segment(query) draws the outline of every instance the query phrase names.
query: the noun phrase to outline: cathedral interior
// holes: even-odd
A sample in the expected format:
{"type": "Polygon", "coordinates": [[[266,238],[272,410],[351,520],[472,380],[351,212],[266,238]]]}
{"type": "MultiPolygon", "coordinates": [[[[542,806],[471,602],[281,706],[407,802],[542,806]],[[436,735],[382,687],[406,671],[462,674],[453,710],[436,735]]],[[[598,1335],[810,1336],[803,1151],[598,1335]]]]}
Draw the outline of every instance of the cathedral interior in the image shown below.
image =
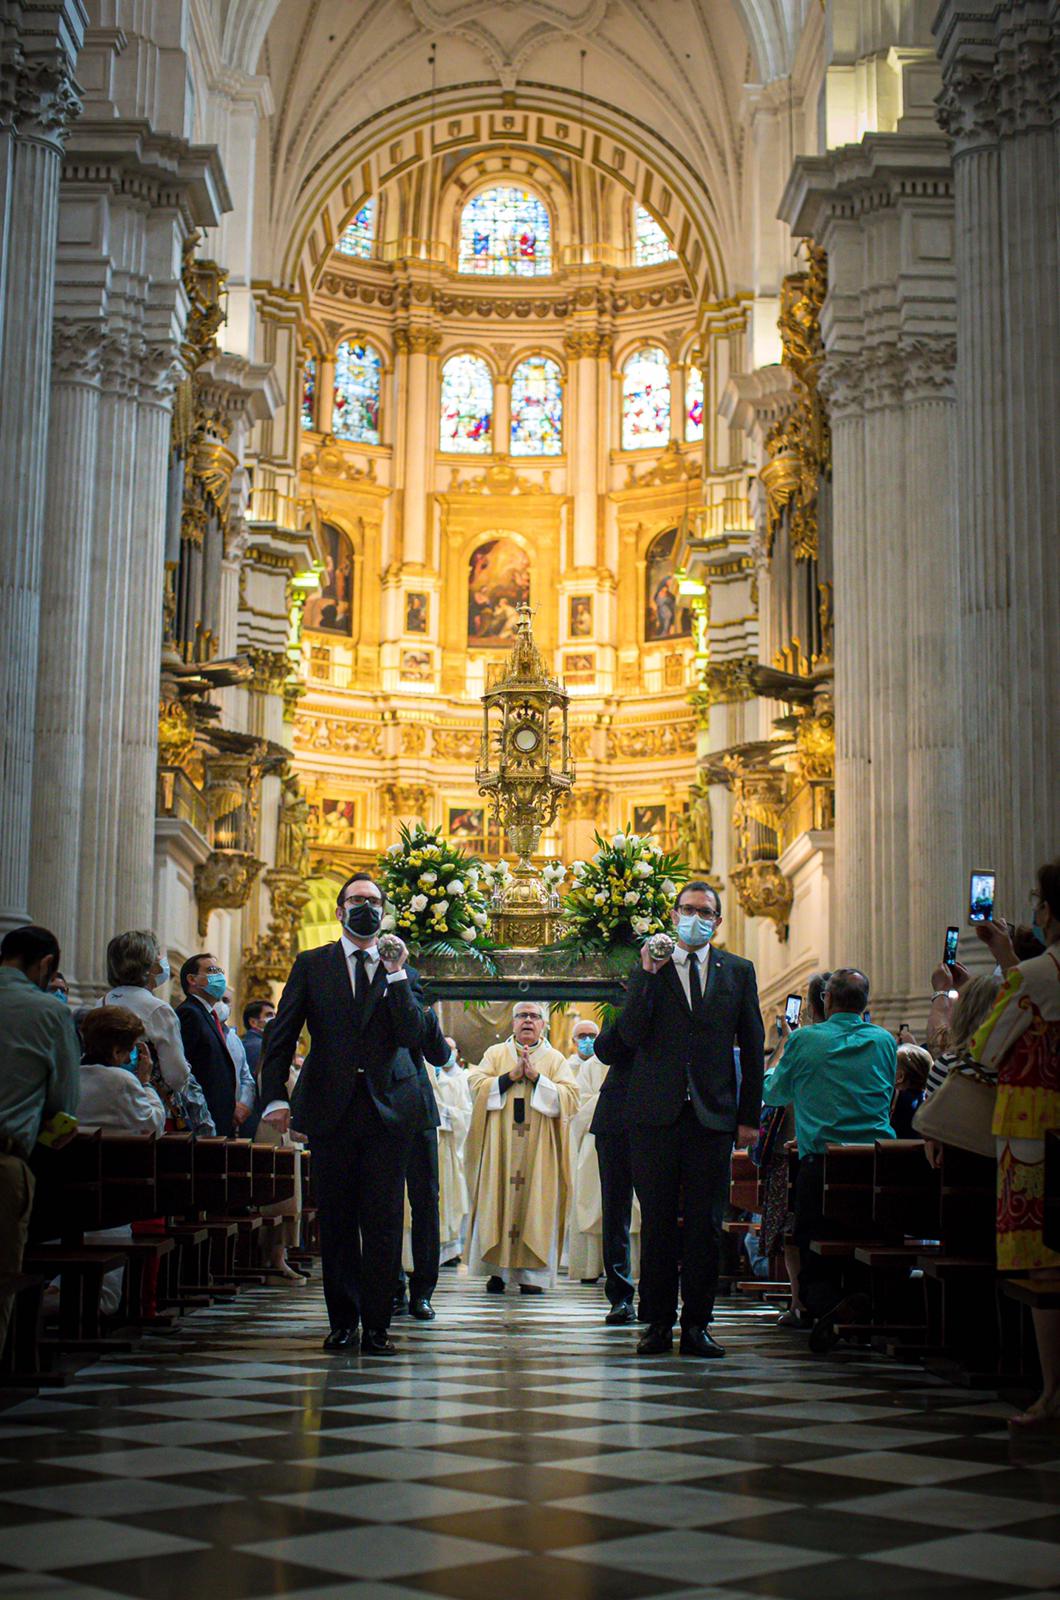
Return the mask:
{"type": "Polygon", "coordinates": [[[870,973],[882,1017],[916,1017],[943,928],[960,918],[969,867],[996,869],[1001,900],[1015,909],[1056,829],[1055,785],[1029,734],[1055,749],[1057,706],[1041,644],[1056,616],[1056,371],[1055,9],[1042,0],[933,6],[922,0],[669,0],[651,7],[600,0],[382,0],[7,0],[3,240],[5,758],[0,926],[33,918],[57,930],[74,993],[99,994],[114,930],[153,925],[177,962],[208,946],[247,998],[277,992],[296,951],[333,936],[334,887],[419,819],[494,861],[509,847],[474,779],[482,705],[528,603],[538,646],[569,694],[574,785],[538,854],[570,863],[613,829],[652,834],[725,894],[725,942],[755,961],[766,1014],[817,967],[856,961],[870,973]]]}

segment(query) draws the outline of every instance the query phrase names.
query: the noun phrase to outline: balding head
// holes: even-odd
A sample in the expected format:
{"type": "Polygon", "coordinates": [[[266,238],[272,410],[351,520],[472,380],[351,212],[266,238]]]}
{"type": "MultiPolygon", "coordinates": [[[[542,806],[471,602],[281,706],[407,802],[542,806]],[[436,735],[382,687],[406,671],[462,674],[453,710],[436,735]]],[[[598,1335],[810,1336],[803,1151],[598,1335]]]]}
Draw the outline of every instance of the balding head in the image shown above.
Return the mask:
{"type": "Polygon", "coordinates": [[[545,1032],[547,1024],[547,1011],[542,1003],[530,1001],[521,1001],[516,1004],[513,1013],[513,1035],[518,1045],[533,1045],[540,1041],[545,1032]]]}

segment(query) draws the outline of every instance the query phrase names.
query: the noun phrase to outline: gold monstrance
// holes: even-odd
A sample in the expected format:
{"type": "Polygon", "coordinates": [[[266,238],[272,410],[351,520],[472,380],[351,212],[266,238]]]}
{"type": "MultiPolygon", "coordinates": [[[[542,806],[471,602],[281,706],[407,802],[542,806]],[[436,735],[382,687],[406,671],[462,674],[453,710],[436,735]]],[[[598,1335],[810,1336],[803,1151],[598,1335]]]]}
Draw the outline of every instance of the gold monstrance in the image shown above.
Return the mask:
{"type": "Polygon", "coordinates": [[[519,949],[538,948],[552,939],[551,895],[530,862],[543,830],[554,822],[561,796],[572,790],[575,774],[570,755],[568,720],[569,696],[558,681],[550,676],[532,635],[532,614],[528,605],[519,607],[516,642],[497,682],[483,695],[484,725],[476,777],[480,795],[490,798],[495,819],[505,830],[519,859],[495,919],[499,941],[519,949]]]}

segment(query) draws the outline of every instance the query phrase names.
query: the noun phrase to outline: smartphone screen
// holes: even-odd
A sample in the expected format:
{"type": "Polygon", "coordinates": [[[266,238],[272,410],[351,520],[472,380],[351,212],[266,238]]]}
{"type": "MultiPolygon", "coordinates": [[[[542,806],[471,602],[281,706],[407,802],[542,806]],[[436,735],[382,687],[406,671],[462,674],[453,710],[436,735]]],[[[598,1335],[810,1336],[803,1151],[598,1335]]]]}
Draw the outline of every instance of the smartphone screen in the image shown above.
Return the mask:
{"type": "Polygon", "coordinates": [[[973,870],[970,875],[969,910],[969,920],[973,922],[985,922],[993,920],[995,884],[996,875],[993,871],[973,870]]]}
{"type": "Polygon", "coordinates": [[[786,999],[785,1018],[790,1028],[798,1025],[801,1011],[802,997],[798,994],[790,994],[786,999]]]}
{"type": "Polygon", "coordinates": [[[957,959],[959,936],[959,929],[955,926],[949,926],[946,931],[943,962],[947,965],[952,965],[957,959]]]}

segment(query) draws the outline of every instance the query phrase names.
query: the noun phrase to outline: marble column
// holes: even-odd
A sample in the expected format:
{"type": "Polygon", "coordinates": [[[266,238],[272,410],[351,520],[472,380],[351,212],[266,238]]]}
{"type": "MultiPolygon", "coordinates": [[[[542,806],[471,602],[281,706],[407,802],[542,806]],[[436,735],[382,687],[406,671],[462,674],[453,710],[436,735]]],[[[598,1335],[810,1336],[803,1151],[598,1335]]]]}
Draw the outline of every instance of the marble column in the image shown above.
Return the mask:
{"type": "MultiPolygon", "coordinates": [[[[595,568],[598,564],[598,492],[601,479],[599,471],[601,400],[601,356],[607,354],[609,340],[594,329],[573,331],[563,341],[568,359],[564,448],[568,462],[568,482],[573,505],[572,564],[578,570],[595,568]]],[[[601,632],[601,622],[597,619],[596,630],[601,632]]]]}
{"type": "Polygon", "coordinates": [[[6,846],[0,854],[0,933],[29,919],[29,854],[33,800],[33,739],[36,702],[43,528],[50,396],[56,239],[62,140],[80,105],[71,71],[86,23],[80,0],[36,7],[34,33],[20,46],[25,52],[9,82],[11,122],[14,132],[6,174],[6,266],[2,312],[3,334],[0,389],[5,401],[0,416],[0,481],[4,486],[4,515],[0,522],[0,632],[6,661],[0,703],[3,737],[0,759],[0,835],[6,846]]]}
{"type": "Polygon", "coordinates": [[[934,25],[944,76],[938,119],[952,140],[956,196],[957,342],[957,516],[961,558],[959,564],[963,805],[967,841],[965,865],[997,870],[999,904],[1008,916],[1025,916],[1036,865],[1056,853],[1060,810],[1054,772],[1060,715],[1050,646],[1060,608],[1060,559],[1057,548],[1057,456],[1055,439],[1060,359],[1056,172],[1060,101],[1056,93],[1060,13],[1048,0],[998,5],[982,0],[944,0],[934,25]]]}
{"type": "Polygon", "coordinates": [[[118,838],[115,916],[117,929],[150,925],[153,895],[153,856],[164,567],[165,521],[172,397],[179,366],[177,347],[166,343],[149,348],[142,368],[138,400],[134,479],[136,491],[133,512],[122,696],[120,775],[122,823],[118,838]]]}
{"type": "Polygon", "coordinates": [[[54,929],[61,944],[66,979],[76,987],[81,975],[81,940],[78,867],[84,775],[87,667],[85,640],[96,635],[90,619],[91,536],[95,510],[103,329],[98,321],[77,323],[63,319],[55,324],[53,339],[54,376],[51,395],[49,464],[44,523],[47,558],[41,598],[41,632],[35,729],[33,830],[30,857],[30,905],[33,916],[54,929]]]}
{"type": "Polygon", "coordinates": [[[411,327],[400,331],[396,343],[407,351],[407,387],[406,392],[403,518],[403,565],[419,572],[430,564],[427,521],[428,463],[433,459],[434,443],[430,431],[436,424],[437,353],[441,340],[437,331],[424,327],[411,327]]]}

